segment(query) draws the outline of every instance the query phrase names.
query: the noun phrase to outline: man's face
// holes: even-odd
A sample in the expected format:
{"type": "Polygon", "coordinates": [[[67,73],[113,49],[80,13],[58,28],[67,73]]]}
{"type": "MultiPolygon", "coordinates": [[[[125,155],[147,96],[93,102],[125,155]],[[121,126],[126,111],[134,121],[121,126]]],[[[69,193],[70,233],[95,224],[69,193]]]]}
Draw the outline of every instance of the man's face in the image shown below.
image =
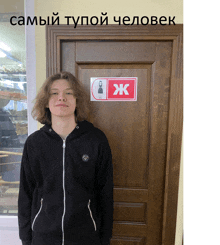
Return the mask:
{"type": "Polygon", "coordinates": [[[60,80],[55,80],[52,84],[50,90],[50,96],[48,106],[51,113],[51,119],[54,119],[58,117],[62,117],[64,119],[73,117],[75,120],[75,116],[74,114],[76,107],[76,99],[74,95],[73,91],[68,81],[64,79],[58,79],[60,80]]]}

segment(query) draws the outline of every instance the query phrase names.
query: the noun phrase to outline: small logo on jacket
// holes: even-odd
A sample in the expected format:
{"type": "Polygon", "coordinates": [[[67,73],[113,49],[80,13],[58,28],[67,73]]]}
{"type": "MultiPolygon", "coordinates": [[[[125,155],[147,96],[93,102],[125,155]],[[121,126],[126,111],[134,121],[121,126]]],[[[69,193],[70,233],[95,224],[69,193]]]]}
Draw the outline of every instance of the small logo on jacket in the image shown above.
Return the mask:
{"type": "Polygon", "coordinates": [[[86,154],[85,153],[82,157],[82,159],[85,163],[86,162],[89,160],[89,156],[86,154]]]}

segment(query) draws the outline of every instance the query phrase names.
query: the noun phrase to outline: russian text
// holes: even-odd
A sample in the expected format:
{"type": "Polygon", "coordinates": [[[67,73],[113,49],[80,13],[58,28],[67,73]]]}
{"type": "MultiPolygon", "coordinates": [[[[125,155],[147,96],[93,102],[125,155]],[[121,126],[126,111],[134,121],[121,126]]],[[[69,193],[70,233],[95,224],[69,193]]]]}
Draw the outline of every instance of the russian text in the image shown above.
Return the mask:
{"type": "MultiPolygon", "coordinates": [[[[114,15],[113,20],[115,24],[128,26],[129,25],[145,25],[143,26],[150,25],[176,25],[175,22],[175,16],[159,16],[161,17],[155,16],[135,16],[131,17],[127,16],[115,16],[114,15]]],[[[15,17],[17,16],[12,16],[10,19],[10,24],[13,25],[38,25],[42,26],[49,25],[58,25],[60,24],[60,20],[59,13],[54,13],[53,11],[53,16],[41,17],[42,16],[37,17],[37,16],[32,17],[28,16],[26,18],[23,16],[15,17]]],[[[108,25],[109,19],[107,15],[107,12],[101,12],[101,16],[97,17],[97,16],[88,17],[90,16],[65,16],[66,21],[66,25],[71,25],[73,24],[75,29],[78,25],[108,25]]]]}

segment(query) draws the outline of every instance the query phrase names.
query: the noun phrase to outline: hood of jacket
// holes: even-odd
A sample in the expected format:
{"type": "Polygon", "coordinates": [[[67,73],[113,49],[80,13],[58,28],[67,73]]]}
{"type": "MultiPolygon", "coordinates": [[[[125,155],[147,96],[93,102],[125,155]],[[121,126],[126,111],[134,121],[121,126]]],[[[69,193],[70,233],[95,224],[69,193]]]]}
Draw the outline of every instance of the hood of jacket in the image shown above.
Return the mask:
{"type": "MultiPolygon", "coordinates": [[[[89,132],[90,131],[94,130],[95,128],[92,123],[89,122],[85,120],[83,121],[78,121],[76,126],[74,130],[68,135],[69,138],[74,137],[79,137],[84,134],[89,132]]],[[[47,124],[45,124],[40,130],[44,131],[44,132],[56,137],[57,135],[57,134],[53,129],[51,125],[47,124]]]]}

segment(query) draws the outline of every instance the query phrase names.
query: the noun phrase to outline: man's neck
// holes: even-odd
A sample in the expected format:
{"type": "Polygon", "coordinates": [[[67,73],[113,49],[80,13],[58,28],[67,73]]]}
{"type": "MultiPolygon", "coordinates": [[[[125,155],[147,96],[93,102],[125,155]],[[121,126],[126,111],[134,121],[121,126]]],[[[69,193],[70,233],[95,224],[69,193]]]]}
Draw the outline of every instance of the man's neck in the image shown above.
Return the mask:
{"type": "Polygon", "coordinates": [[[63,139],[64,139],[73,131],[76,126],[75,117],[65,118],[67,117],[52,117],[52,127],[55,132],[63,139]]]}

